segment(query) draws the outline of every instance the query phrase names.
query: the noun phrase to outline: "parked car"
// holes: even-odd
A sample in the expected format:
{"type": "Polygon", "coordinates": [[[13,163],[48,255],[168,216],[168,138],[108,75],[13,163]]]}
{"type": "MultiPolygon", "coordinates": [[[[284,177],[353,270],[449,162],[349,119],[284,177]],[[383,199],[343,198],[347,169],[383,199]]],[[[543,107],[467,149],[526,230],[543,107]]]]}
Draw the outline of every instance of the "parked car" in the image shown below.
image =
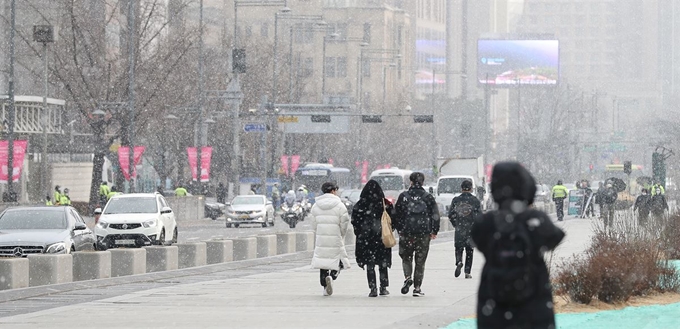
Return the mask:
{"type": "Polygon", "coordinates": [[[175,215],[163,196],[157,193],[142,193],[118,195],[111,198],[104,209],[95,229],[98,247],[103,250],[118,247],[139,247],[153,245],[169,245],[177,242],[178,233],[175,215]]]}
{"type": "Polygon", "coordinates": [[[30,254],[67,254],[75,251],[90,250],[95,250],[95,236],[75,209],[69,206],[60,206],[56,207],[15,207],[7,209],[0,214],[0,257],[25,257],[30,254]]]}
{"type": "Polygon", "coordinates": [[[204,215],[206,218],[210,218],[213,220],[215,220],[225,214],[226,206],[226,205],[221,203],[215,202],[207,202],[206,200],[204,208],[204,215]]]}
{"type": "Polygon", "coordinates": [[[226,228],[237,227],[243,224],[261,224],[263,228],[268,226],[266,225],[274,226],[275,216],[275,211],[272,202],[268,200],[264,195],[242,195],[234,198],[231,203],[227,203],[226,220],[226,228]]]}

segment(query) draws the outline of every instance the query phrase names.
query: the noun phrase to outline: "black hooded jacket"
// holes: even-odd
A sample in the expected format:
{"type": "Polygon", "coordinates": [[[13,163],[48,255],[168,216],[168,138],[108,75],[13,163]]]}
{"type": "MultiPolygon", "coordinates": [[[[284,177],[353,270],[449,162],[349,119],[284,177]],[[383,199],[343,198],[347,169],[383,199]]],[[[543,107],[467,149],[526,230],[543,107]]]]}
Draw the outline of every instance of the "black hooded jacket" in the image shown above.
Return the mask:
{"type": "Polygon", "coordinates": [[[543,251],[552,250],[560,243],[564,236],[564,232],[553,224],[552,220],[545,213],[528,207],[532,204],[535,191],[535,181],[528,171],[519,164],[507,162],[497,164],[493,170],[491,187],[494,200],[499,206],[499,210],[489,212],[477,218],[472,228],[472,238],[476,246],[484,255],[487,260],[493,258],[492,241],[497,230],[494,218],[499,215],[505,218],[511,216],[517,221],[526,225],[532,248],[533,260],[535,267],[536,291],[532,297],[523,304],[507,305],[495,302],[493,292],[489,290],[490,285],[489,280],[490,264],[486,262],[483,269],[478,295],[477,314],[478,328],[554,328],[555,324],[551,285],[547,268],[542,255],[543,251]],[[506,314],[512,315],[509,319],[506,314]]]}
{"type": "Polygon", "coordinates": [[[369,180],[361,193],[359,201],[354,205],[351,222],[353,226],[356,237],[355,255],[358,265],[363,268],[366,265],[378,265],[384,267],[391,267],[392,257],[391,248],[386,248],[382,241],[382,229],[381,220],[383,212],[383,201],[389,214],[393,219],[394,215],[394,209],[392,205],[384,196],[383,190],[375,180],[369,180]]]}
{"type": "Polygon", "coordinates": [[[400,234],[411,235],[427,235],[432,234],[437,235],[440,227],[440,214],[434,197],[424,190],[422,186],[415,185],[410,187],[408,191],[401,193],[396,201],[395,210],[396,219],[393,226],[400,234]],[[425,203],[427,208],[425,216],[420,218],[410,215],[408,208],[409,200],[413,200],[414,197],[421,198],[425,203]]]}

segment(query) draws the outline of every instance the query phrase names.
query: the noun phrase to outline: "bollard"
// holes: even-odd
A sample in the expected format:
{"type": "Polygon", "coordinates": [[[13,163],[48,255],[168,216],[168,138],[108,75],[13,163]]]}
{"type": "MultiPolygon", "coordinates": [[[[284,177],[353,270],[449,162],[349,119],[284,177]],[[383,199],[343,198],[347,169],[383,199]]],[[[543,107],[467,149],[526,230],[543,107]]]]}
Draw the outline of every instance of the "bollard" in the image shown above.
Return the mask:
{"type": "Polygon", "coordinates": [[[257,239],[254,237],[245,238],[233,239],[233,257],[234,261],[251,259],[257,258],[257,239]]]}
{"type": "Polygon", "coordinates": [[[90,252],[84,251],[86,252],[76,252],[72,254],[73,258],[73,281],[78,281],[99,279],[111,277],[111,271],[112,259],[110,251],[90,252]]]}
{"type": "Polygon", "coordinates": [[[308,231],[306,232],[296,232],[296,252],[305,251],[310,251],[314,250],[315,240],[314,232],[308,231]]]}
{"type": "Polygon", "coordinates": [[[215,264],[229,262],[233,261],[233,241],[229,240],[214,240],[206,242],[206,258],[207,264],[215,264]]]}
{"type": "Polygon", "coordinates": [[[111,249],[107,250],[111,253],[111,277],[118,277],[146,273],[146,249],[142,248],[136,249],[123,249],[111,249]]]}
{"type": "Polygon", "coordinates": [[[185,268],[200,266],[206,265],[207,261],[207,247],[206,243],[202,242],[198,242],[196,243],[189,243],[175,244],[178,249],[178,266],[180,269],[185,268]]]}
{"type": "Polygon", "coordinates": [[[296,236],[295,232],[285,232],[276,234],[277,240],[277,254],[285,254],[292,253],[296,252],[296,236]]]}
{"type": "Polygon", "coordinates": [[[274,256],[277,254],[277,239],[276,235],[266,235],[262,236],[256,236],[257,242],[257,258],[260,258],[274,256]]]}
{"type": "Polygon", "coordinates": [[[29,267],[29,286],[36,286],[72,282],[73,278],[73,260],[70,254],[53,255],[37,254],[28,255],[29,267]]]}
{"type": "Polygon", "coordinates": [[[4,290],[20,288],[25,288],[29,286],[29,260],[25,258],[8,258],[6,259],[0,259],[0,290],[4,290]]]}
{"type": "Polygon", "coordinates": [[[150,246],[144,248],[146,251],[146,265],[147,273],[172,270],[178,269],[178,246],[150,246]]]}

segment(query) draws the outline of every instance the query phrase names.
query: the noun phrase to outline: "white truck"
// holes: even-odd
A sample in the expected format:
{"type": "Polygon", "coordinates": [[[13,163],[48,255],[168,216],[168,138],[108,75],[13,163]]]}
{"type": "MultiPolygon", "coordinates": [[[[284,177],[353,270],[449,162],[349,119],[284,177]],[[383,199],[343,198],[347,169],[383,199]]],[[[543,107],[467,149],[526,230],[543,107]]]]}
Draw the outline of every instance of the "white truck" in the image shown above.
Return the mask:
{"type": "Polygon", "coordinates": [[[437,167],[439,172],[439,177],[437,181],[437,190],[435,199],[442,217],[448,217],[448,209],[453,199],[462,193],[461,187],[461,183],[466,180],[470,180],[473,184],[473,189],[472,194],[479,198],[485,205],[484,196],[480,195],[478,189],[485,187],[484,170],[484,161],[482,156],[478,158],[442,158],[438,159],[437,167]]]}

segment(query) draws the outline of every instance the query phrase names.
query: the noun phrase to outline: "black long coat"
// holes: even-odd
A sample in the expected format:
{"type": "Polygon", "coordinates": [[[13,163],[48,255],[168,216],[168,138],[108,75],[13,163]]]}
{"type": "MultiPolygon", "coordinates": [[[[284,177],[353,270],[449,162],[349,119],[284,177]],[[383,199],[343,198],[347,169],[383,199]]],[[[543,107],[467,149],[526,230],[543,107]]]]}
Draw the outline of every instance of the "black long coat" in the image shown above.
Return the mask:
{"type": "Polygon", "coordinates": [[[363,189],[359,200],[353,207],[351,224],[352,223],[356,237],[355,253],[357,264],[362,268],[366,265],[372,266],[377,265],[384,267],[391,267],[392,261],[392,252],[391,248],[386,248],[382,241],[382,230],[381,219],[383,212],[383,201],[388,212],[392,217],[394,212],[392,204],[388,200],[384,198],[384,194],[378,183],[374,180],[370,180],[363,189]]]}
{"type": "Polygon", "coordinates": [[[533,202],[532,197],[534,193],[531,189],[535,184],[533,178],[523,167],[515,163],[499,163],[494,169],[492,179],[492,192],[495,200],[499,205],[499,210],[490,212],[478,217],[472,228],[471,237],[477,247],[484,255],[486,260],[492,257],[492,239],[497,231],[494,218],[500,212],[505,216],[512,215],[515,220],[520,222],[527,226],[533,249],[532,254],[537,255],[534,259],[537,271],[535,274],[537,289],[532,298],[520,305],[503,305],[495,302],[493,295],[489,288],[489,265],[487,261],[483,269],[478,293],[477,318],[479,329],[540,329],[555,328],[555,324],[551,285],[548,270],[540,251],[552,250],[559,244],[564,237],[564,232],[553,224],[549,216],[542,212],[534,209],[518,210],[518,202],[528,206],[533,202]]]}

